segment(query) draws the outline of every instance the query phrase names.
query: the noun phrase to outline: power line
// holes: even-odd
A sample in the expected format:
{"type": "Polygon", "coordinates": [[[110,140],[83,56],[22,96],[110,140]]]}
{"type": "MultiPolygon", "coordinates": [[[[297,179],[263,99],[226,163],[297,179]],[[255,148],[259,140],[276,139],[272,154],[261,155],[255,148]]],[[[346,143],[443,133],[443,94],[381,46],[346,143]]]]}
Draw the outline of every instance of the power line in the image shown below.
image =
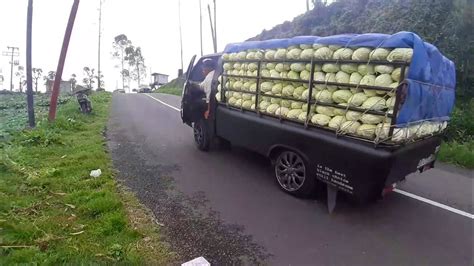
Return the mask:
{"type": "Polygon", "coordinates": [[[10,56],[11,58],[10,64],[11,66],[10,85],[10,91],[14,90],[13,89],[13,66],[19,63],[14,61],[14,57],[18,57],[19,55],[19,48],[17,47],[6,46],[9,51],[6,51],[2,52],[2,55],[5,56],[10,56]],[[16,49],[16,53],[15,51],[16,49]]]}

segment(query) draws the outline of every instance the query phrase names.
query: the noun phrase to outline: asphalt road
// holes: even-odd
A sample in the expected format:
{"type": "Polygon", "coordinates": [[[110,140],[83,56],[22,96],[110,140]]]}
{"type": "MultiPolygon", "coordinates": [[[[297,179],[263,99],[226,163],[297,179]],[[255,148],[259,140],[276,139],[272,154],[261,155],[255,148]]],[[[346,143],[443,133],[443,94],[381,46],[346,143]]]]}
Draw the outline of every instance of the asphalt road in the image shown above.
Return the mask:
{"type": "MultiPolygon", "coordinates": [[[[109,145],[115,166],[119,172],[118,178],[135,192],[142,202],[154,212],[163,229],[166,239],[177,252],[183,261],[202,255],[215,264],[250,264],[261,263],[275,265],[473,265],[473,219],[403,195],[392,193],[381,201],[365,206],[359,206],[341,198],[333,214],[328,214],[325,203],[319,200],[301,200],[285,194],[277,187],[269,164],[265,158],[242,149],[216,150],[206,153],[198,151],[194,145],[191,128],[182,124],[178,111],[157,101],[144,94],[116,94],[113,99],[111,118],[108,127],[109,145]]],[[[411,175],[400,189],[471,214],[473,213],[473,171],[444,166],[424,173],[411,175]]],[[[179,98],[175,96],[152,94],[151,96],[179,109],[179,98]]]]}

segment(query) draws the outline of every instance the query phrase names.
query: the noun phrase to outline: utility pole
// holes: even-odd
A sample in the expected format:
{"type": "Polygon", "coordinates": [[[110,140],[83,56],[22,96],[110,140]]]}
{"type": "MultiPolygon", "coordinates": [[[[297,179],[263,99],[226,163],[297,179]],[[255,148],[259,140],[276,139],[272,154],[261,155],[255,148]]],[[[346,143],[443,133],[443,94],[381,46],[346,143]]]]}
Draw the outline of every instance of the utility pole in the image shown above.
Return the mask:
{"type": "Polygon", "coordinates": [[[200,19],[200,44],[201,54],[201,58],[203,55],[203,45],[202,30],[203,30],[202,25],[202,11],[201,0],[199,0],[199,9],[200,13],[199,11],[200,19]]]}
{"type": "Polygon", "coordinates": [[[184,70],[183,63],[183,50],[182,37],[181,20],[181,9],[180,0],[178,0],[178,11],[179,27],[180,45],[181,64],[181,72],[182,74],[184,70]]]}
{"type": "Polygon", "coordinates": [[[102,0],[99,0],[99,20],[98,39],[98,66],[97,79],[98,83],[97,84],[99,90],[101,86],[101,68],[100,70],[101,62],[101,23],[102,5],[102,0]]]}
{"type": "Polygon", "coordinates": [[[19,56],[19,48],[17,47],[6,46],[9,51],[5,51],[1,54],[4,56],[10,56],[11,58],[10,65],[11,63],[11,67],[10,84],[10,91],[13,91],[13,67],[15,63],[13,58],[19,56]],[[15,51],[16,49],[16,53],[15,51]]]}
{"type": "Polygon", "coordinates": [[[217,53],[217,32],[216,15],[216,0],[213,1],[214,7],[214,52],[217,53]]]}
{"type": "Polygon", "coordinates": [[[33,96],[32,73],[32,27],[33,5],[33,0],[28,0],[27,21],[27,32],[26,55],[26,67],[27,89],[27,97],[28,115],[29,127],[31,128],[35,127],[34,100],[33,96]]]}
{"type": "Polygon", "coordinates": [[[207,5],[208,9],[209,20],[210,22],[211,32],[213,43],[214,53],[217,53],[217,49],[215,40],[215,36],[214,27],[213,25],[211,12],[210,5],[207,5]]]}

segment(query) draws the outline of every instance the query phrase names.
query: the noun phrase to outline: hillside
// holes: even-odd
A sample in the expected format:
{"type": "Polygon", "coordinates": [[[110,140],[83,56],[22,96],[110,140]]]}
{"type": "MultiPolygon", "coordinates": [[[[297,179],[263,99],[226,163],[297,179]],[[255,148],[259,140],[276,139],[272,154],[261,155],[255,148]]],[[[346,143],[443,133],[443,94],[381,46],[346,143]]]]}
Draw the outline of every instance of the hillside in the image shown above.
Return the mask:
{"type": "Polygon", "coordinates": [[[303,35],[309,35],[324,36],[347,33],[363,33],[374,32],[391,34],[401,31],[409,31],[417,33],[425,40],[437,46],[444,54],[455,62],[458,70],[458,96],[472,98],[474,95],[474,68],[470,65],[474,60],[474,42],[473,33],[474,25],[473,20],[474,14],[472,1],[468,0],[347,0],[340,0],[327,4],[320,0],[315,0],[313,9],[293,19],[276,26],[270,30],[266,30],[249,40],[263,40],[277,38],[284,38],[303,35]]]}

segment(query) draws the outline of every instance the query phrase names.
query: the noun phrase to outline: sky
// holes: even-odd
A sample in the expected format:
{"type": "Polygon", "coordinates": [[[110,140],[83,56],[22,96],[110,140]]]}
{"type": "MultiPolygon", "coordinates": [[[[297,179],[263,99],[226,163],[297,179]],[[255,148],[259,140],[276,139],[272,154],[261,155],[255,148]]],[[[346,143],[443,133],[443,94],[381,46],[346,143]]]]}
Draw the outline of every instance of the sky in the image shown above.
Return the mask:
{"type": "MultiPolygon", "coordinates": [[[[178,0],[102,0],[102,25],[101,66],[107,91],[122,87],[120,75],[119,62],[112,57],[114,37],[120,34],[126,34],[134,45],[141,47],[148,73],[142,84],[150,84],[150,71],[168,74],[170,79],[175,78],[181,65],[180,54],[178,12],[178,0]]],[[[270,29],[274,26],[301,14],[306,11],[306,0],[217,0],[217,29],[218,51],[222,51],[227,43],[243,41],[258,34],[264,29],[270,29]]],[[[33,67],[42,68],[44,74],[52,70],[56,70],[65,30],[73,0],[34,0],[33,19],[33,44],[32,55],[33,67]]],[[[74,72],[81,85],[83,76],[83,67],[97,68],[98,28],[99,0],[81,0],[70,42],[62,79],[67,81],[74,72]]],[[[27,0],[0,0],[0,52],[7,51],[7,46],[15,46],[20,48],[20,56],[16,58],[22,66],[26,66],[26,26],[27,0]]],[[[183,63],[185,69],[192,55],[200,55],[199,24],[199,0],[181,0],[181,20],[183,40],[183,63]]],[[[204,54],[213,52],[207,5],[212,4],[212,0],[202,0],[203,28],[203,48],[204,54]]],[[[0,75],[4,75],[4,82],[0,85],[0,89],[10,89],[10,57],[0,56],[0,75]]],[[[15,90],[18,89],[19,79],[14,76],[13,80],[15,90]]],[[[138,87],[137,82],[131,81],[131,88],[138,87]]],[[[44,91],[44,86],[40,86],[40,90],[44,91]]]]}

